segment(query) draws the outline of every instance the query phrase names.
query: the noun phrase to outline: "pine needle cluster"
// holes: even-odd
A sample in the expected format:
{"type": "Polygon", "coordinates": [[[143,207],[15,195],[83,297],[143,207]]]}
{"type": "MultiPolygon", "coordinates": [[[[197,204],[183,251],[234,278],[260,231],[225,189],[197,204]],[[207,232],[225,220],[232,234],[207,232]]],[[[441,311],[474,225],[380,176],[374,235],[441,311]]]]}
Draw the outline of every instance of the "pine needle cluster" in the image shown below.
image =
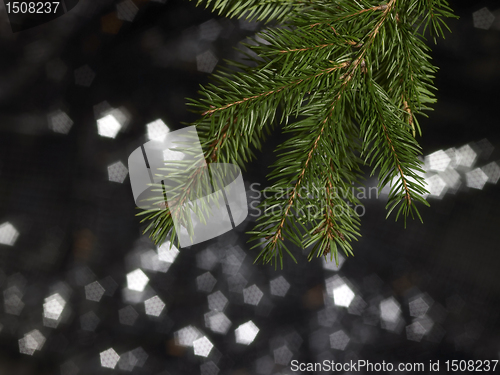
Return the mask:
{"type": "MultiPolygon", "coordinates": [[[[419,217],[418,204],[429,205],[422,196],[426,193],[419,145],[416,138],[421,132],[418,119],[436,101],[433,81],[437,68],[432,64],[427,40],[443,37],[447,18],[455,18],[446,0],[390,0],[382,3],[370,0],[203,0],[198,3],[223,16],[265,21],[266,25],[259,33],[255,43],[244,45],[251,50],[246,64],[229,61],[213,75],[213,82],[201,88],[199,98],[188,103],[201,116],[194,124],[199,132],[207,162],[234,163],[242,167],[255,157],[254,151],[260,149],[266,137],[279,126],[286,139],[277,149],[277,160],[268,176],[272,184],[261,205],[264,212],[250,233],[260,251],[256,259],[265,263],[281,264],[285,253],[296,259],[288,244],[310,249],[309,258],[329,255],[336,260],[339,249],[347,255],[354,254],[351,243],[359,237],[360,220],[353,207],[360,204],[352,187],[363,177],[362,166],[370,166],[379,179],[379,188],[391,185],[387,206],[388,216],[394,211],[396,218],[419,217]]],[[[174,238],[175,234],[169,210],[143,213],[150,224],[147,230],[156,242],[164,241],[168,233],[174,238]]]]}

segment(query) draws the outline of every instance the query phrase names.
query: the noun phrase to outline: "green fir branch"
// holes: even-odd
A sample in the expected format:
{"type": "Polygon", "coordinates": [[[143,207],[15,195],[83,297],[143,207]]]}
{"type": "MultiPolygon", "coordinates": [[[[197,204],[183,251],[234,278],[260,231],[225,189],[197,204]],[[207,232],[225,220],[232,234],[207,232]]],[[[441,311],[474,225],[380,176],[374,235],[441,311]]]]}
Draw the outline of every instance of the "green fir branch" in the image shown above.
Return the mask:
{"type": "MultiPolygon", "coordinates": [[[[208,0],[199,2],[219,15],[274,22],[259,32],[257,41],[245,45],[251,52],[246,63],[226,62],[226,66],[214,73],[212,82],[200,89],[199,98],[189,100],[189,106],[201,116],[195,123],[201,140],[206,163],[235,163],[244,168],[274,129],[279,127],[286,139],[278,148],[277,160],[268,176],[273,185],[267,191],[272,195],[261,202],[262,215],[250,233],[259,251],[256,261],[283,265],[285,252],[296,261],[292,245],[309,249],[308,259],[329,255],[338,262],[338,250],[349,256],[353,255],[352,242],[358,239],[360,221],[353,207],[360,205],[354,189],[362,177],[362,166],[370,166],[379,177],[379,189],[389,184],[390,190],[387,205],[388,216],[394,211],[396,218],[419,217],[418,204],[426,205],[422,165],[418,157],[422,153],[415,137],[422,132],[418,120],[435,103],[433,80],[437,70],[432,64],[426,38],[445,37],[446,19],[455,17],[445,0],[390,0],[386,2],[366,0],[295,1],[291,0],[208,0]]],[[[150,221],[147,230],[157,243],[176,236],[169,209],[161,211],[145,211],[143,221],[150,221]]]]}

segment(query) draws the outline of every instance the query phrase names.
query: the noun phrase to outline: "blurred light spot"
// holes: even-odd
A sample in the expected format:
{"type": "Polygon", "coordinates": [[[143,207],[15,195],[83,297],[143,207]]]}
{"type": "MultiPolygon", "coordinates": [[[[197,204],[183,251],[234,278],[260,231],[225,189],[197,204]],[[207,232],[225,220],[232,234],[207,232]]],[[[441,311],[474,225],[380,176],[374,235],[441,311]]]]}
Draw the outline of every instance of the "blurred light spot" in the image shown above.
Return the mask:
{"type": "Polygon", "coordinates": [[[330,335],[330,347],[333,349],[341,350],[345,350],[345,349],[348,344],[350,340],[349,336],[342,330],[340,330],[335,332],[330,335]]]}
{"type": "Polygon", "coordinates": [[[55,320],[59,320],[66,304],[66,301],[57,293],[45,298],[43,306],[44,313],[44,317],[48,319],[55,320]]]}
{"type": "Polygon", "coordinates": [[[270,291],[271,295],[283,297],[286,295],[290,287],[290,285],[283,276],[280,276],[270,281],[270,291]]]}
{"type": "Polygon", "coordinates": [[[453,193],[457,191],[461,184],[461,179],[460,175],[456,170],[452,168],[448,168],[446,171],[438,173],[438,174],[447,186],[447,192],[449,192],[453,193]]]}
{"type": "Polygon", "coordinates": [[[160,260],[157,252],[153,250],[148,250],[140,255],[141,261],[141,266],[142,268],[156,272],[166,273],[172,264],[160,260]]]}
{"type": "Polygon", "coordinates": [[[214,69],[218,62],[218,60],[214,54],[209,50],[206,51],[196,56],[197,68],[198,71],[207,73],[211,73],[214,69]]]}
{"type": "Polygon", "coordinates": [[[334,271],[339,271],[345,261],[345,258],[340,254],[339,253],[337,257],[338,261],[338,266],[337,264],[334,257],[332,258],[327,257],[323,257],[323,268],[327,270],[334,271]]]}
{"type": "Polygon", "coordinates": [[[190,347],[193,345],[193,341],[194,341],[201,336],[201,333],[194,327],[190,325],[175,332],[174,335],[175,341],[178,346],[190,347]]]}
{"type": "Polygon", "coordinates": [[[445,182],[441,176],[437,174],[436,174],[425,178],[425,179],[427,186],[425,186],[426,189],[429,193],[429,195],[434,197],[441,198],[444,194],[446,191],[447,186],[445,182]]]}
{"type": "MultiPolygon", "coordinates": [[[[112,115],[118,122],[121,126],[121,131],[125,130],[128,126],[131,121],[131,117],[132,117],[129,111],[124,107],[121,107],[117,108],[112,108],[104,114],[108,115],[112,115]]],[[[102,117],[104,116],[99,116],[102,117]]]]}
{"type": "Polygon", "coordinates": [[[80,319],[80,325],[82,329],[82,330],[94,332],[100,322],[100,320],[96,314],[92,311],[89,311],[81,316],[80,319]]]}
{"type": "Polygon", "coordinates": [[[488,181],[488,177],[480,168],[476,168],[476,169],[466,173],[466,185],[469,187],[477,189],[482,189],[487,181],[488,181]]]}
{"type": "Polygon", "coordinates": [[[213,345],[208,339],[206,336],[201,337],[201,338],[194,340],[192,345],[193,345],[194,354],[200,356],[204,357],[208,357],[213,347],[213,345]]]}
{"type": "Polygon", "coordinates": [[[137,359],[130,350],[127,352],[122,354],[118,362],[118,368],[123,371],[127,371],[129,372],[133,371],[133,370],[137,363],[137,359]]]}
{"type": "Polygon", "coordinates": [[[406,326],[406,331],[407,339],[413,341],[420,342],[427,331],[425,329],[418,321],[406,326]]]}
{"type": "Polygon", "coordinates": [[[176,247],[176,246],[170,243],[170,241],[168,241],[164,243],[158,248],[158,258],[160,261],[172,264],[175,260],[178,255],[179,255],[179,251],[176,247]]]}
{"type": "Polygon", "coordinates": [[[197,263],[197,267],[206,270],[210,271],[211,270],[217,265],[219,259],[212,249],[208,248],[197,254],[196,259],[197,263]]]}
{"type": "Polygon", "coordinates": [[[147,315],[153,316],[157,317],[160,316],[165,306],[165,304],[158,296],[154,296],[144,302],[145,306],[145,311],[147,315]]]}
{"type": "Polygon", "coordinates": [[[216,278],[209,272],[207,272],[197,277],[196,280],[198,290],[206,293],[210,293],[217,282],[216,278]]]}
{"type": "Polygon", "coordinates": [[[92,301],[99,302],[104,294],[105,291],[103,287],[96,281],[90,284],[86,285],[85,288],[86,299],[92,301]]]}
{"type": "Polygon", "coordinates": [[[428,169],[434,171],[441,172],[446,170],[451,163],[451,159],[449,155],[443,150],[439,150],[425,157],[425,163],[428,169]]]}
{"type": "Polygon", "coordinates": [[[116,5],[117,13],[117,18],[121,20],[132,22],[134,19],[139,10],[137,6],[130,0],[124,0],[116,5]]]}
{"type": "Polygon", "coordinates": [[[354,315],[358,315],[358,316],[362,315],[363,312],[367,306],[367,303],[359,296],[357,294],[351,303],[348,308],[348,313],[354,315]]]}
{"type": "Polygon", "coordinates": [[[0,225],[0,244],[8,245],[9,246],[13,246],[15,243],[19,235],[19,233],[13,225],[8,222],[6,222],[0,225]]]}
{"type": "Polygon", "coordinates": [[[7,314],[16,315],[20,314],[25,305],[22,301],[22,293],[17,286],[13,286],[3,291],[4,299],[4,310],[7,314]]]}
{"type": "Polygon", "coordinates": [[[415,297],[409,302],[409,308],[410,316],[417,317],[421,317],[425,315],[428,311],[431,306],[433,301],[428,298],[425,296],[420,295],[415,297]]]}
{"type": "Polygon", "coordinates": [[[119,161],[109,166],[108,167],[108,173],[109,181],[121,183],[124,181],[128,174],[128,170],[125,166],[121,161],[119,161]]]}
{"type": "Polygon", "coordinates": [[[131,352],[133,355],[137,360],[135,367],[143,367],[147,360],[149,356],[146,352],[142,347],[138,347],[131,351],[131,352]]]}
{"type": "Polygon", "coordinates": [[[61,110],[58,110],[48,115],[48,119],[49,127],[53,132],[64,134],[68,134],[73,124],[73,122],[69,116],[61,110]]]}
{"type": "Polygon", "coordinates": [[[227,317],[224,313],[217,311],[212,311],[205,314],[205,324],[207,328],[211,329],[214,333],[226,334],[231,327],[232,323],[227,317]]]}
{"type": "Polygon", "coordinates": [[[217,366],[213,361],[209,361],[200,365],[200,371],[201,375],[216,375],[218,374],[220,370],[217,366]]]}
{"type": "Polygon", "coordinates": [[[240,247],[236,245],[226,249],[223,259],[221,260],[223,273],[230,275],[235,275],[239,274],[239,271],[243,262],[246,257],[246,253],[240,247]]]}
{"type": "Polygon", "coordinates": [[[278,348],[273,351],[274,356],[274,360],[276,364],[285,366],[288,365],[293,357],[293,353],[290,350],[286,345],[283,346],[279,348],[278,348]]]}
{"type": "Polygon", "coordinates": [[[120,323],[124,325],[133,326],[139,316],[139,314],[133,307],[129,305],[119,310],[119,319],[120,323]]]}
{"type": "Polygon", "coordinates": [[[467,144],[456,150],[457,166],[460,167],[471,168],[474,164],[477,158],[477,156],[476,152],[472,149],[470,145],[467,144]]]}
{"type": "Polygon", "coordinates": [[[488,8],[484,7],[477,11],[472,13],[474,27],[481,29],[485,29],[486,30],[490,28],[495,18],[495,16],[490,12],[488,8]]]}
{"type": "Polygon", "coordinates": [[[97,120],[98,132],[100,136],[114,139],[120,130],[122,126],[121,125],[114,116],[111,114],[97,120]]]}
{"type": "Polygon", "coordinates": [[[480,152],[480,156],[484,159],[488,159],[491,155],[494,150],[494,146],[488,141],[489,140],[485,138],[477,142],[475,142],[475,145],[479,148],[480,152]]]}
{"type": "Polygon", "coordinates": [[[243,290],[244,303],[246,303],[252,305],[257,306],[261,300],[264,294],[255,284],[243,290]]]}
{"type": "Polygon", "coordinates": [[[145,288],[149,281],[149,279],[140,268],[127,274],[127,286],[130,290],[142,292],[145,288]]]}
{"type": "Polygon", "coordinates": [[[147,127],[147,132],[149,140],[153,140],[161,142],[163,142],[166,136],[169,132],[169,128],[168,127],[161,119],[158,119],[146,125],[147,127]]]}
{"type": "Polygon", "coordinates": [[[110,348],[100,353],[100,357],[101,365],[102,367],[114,369],[119,361],[120,357],[113,348],[110,348]]]}
{"type": "Polygon", "coordinates": [[[382,328],[392,331],[396,330],[400,324],[401,320],[401,309],[399,303],[393,298],[395,297],[390,297],[380,302],[379,306],[380,310],[380,314],[381,324],[382,328]]]}
{"type": "Polygon", "coordinates": [[[18,340],[20,353],[24,354],[33,355],[36,350],[41,350],[44,344],[46,339],[39,331],[35,329],[24,335],[23,339],[18,340]]]}
{"type": "Polygon", "coordinates": [[[236,342],[241,344],[248,345],[252,343],[257,335],[259,331],[258,327],[251,321],[249,321],[241,325],[235,330],[236,342]]]}
{"type": "Polygon", "coordinates": [[[492,162],[481,168],[482,171],[486,174],[488,178],[487,182],[491,183],[496,184],[500,178],[500,167],[497,162],[492,162]]]}
{"type": "Polygon", "coordinates": [[[78,85],[86,87],[90,87],[96,75],[94,71],[87,65],[86,65],[74,70],[74,72],[75,84],[78,85]]]}
{"type": "Polygon", "coordinates": [[[401,312],[400,306],[394,298],[395,297],[390,297],[380,302],[380,309],[381,319],[388,322],[393,322],[397,321],[398,317],[400,316],[401,312]]]}
{"type": "Polygon", "coordinates": [[[215,311],[224,311],[228,303],[228,300],[221,291],[217,291],[207,296],[208,301],[209,309],[215,311]]]}
{"type": "Polygon", "coordinates": [[[335,305],[345,307],[349,307],[355,296],[354,292],[351,290],[347,284],[343,283],[343,284],[333,289],[333,297],[335,305]]]}

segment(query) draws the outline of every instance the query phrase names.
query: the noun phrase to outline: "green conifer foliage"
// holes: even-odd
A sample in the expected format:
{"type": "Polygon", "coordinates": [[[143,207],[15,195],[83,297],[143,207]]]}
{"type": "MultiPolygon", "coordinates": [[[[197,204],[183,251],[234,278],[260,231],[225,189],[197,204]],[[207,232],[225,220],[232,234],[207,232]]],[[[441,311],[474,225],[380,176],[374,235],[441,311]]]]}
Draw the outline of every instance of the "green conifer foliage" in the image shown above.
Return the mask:
{"type": "MultiPolygon", "coordinates": [[[[248,55],[248,64],[230,62],[213,75],[213,82],[201,88],[199,98],[188,103],[201,116],[195,123],[202,142],[207,162],[234,163],[243,167],[252,159],[272,130],[279,127],[287,139],[277,148],[278,157],[268,177],[272,185],[260,207],[268,207],[251,232],[255,246],[261,250],[256,259],[265,263],[281,264],[285,253],[295,259],[288,243],[310,249],[309,258],[328,255],[336,259],[339,248],[347,255],[353,255],[352,242],[358,238],[360,221],[353,207],[360,204],[352,187],[362,176],[362,166],[368,165],[379,178],[379,189],[391,183],[387,205],[388,217],[393,211],[396,217],[419,217],[418,204],[429,205],[422,196],[425,192],[422,164],[418,157],[421,153],[416,137],[420,132],[418,118],[435,102],[433,80],[437,68],[432,65],[426,40],[444,37],[445,18],[455,18],[446,0],[390,0],[385,3],[369,0],[207,0],[198,2],[219,15],[266,21],[265,27],[258,35],[258,42],[246,45],[253,53],[248,55]]],[[[169,211],[142,211],[152,238],[158,243],[176,235],[169,211]]]]}

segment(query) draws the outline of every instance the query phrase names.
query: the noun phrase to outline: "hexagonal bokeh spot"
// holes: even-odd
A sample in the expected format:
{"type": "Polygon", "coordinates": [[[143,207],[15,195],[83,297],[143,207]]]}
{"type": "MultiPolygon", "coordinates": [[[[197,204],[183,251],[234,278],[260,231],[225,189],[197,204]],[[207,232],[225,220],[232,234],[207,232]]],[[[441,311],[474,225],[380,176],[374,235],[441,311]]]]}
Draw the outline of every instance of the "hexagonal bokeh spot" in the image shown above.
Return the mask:
{"type": "Polygon", "coordinates": [[[96,281],[85,286],[85,289],[86,299],[92,301],[99,302],[104,294],[105,293],[105,289],[96,281]]]}
{"type": "Polygon", "coordinates": [[[236,342],[241,344],[248,345],[252,343],[256,337],[259,331],[259,328],[251,321],[249,321],[243,324],[242,324],[235,330],[236,342]]]}
{"type": "Polygon", "coordinates": [[[252,305],[257,306],[261,300],[264,294],[255,284],[243,290],[243,292],[244,302],[252,305]]]}
{"type": "Polygon", "coordinates": [[[108,175],[109,181],[120,183],[123,183],[128,174],[128,170],[125,166],[121,161],[119,161],[115,163],[108,166],[108,175]]]}
{"type": "Polygon", "coordinates": [[[290,362],[293,357],[293,354],[289,348],[285,345],[283,346],[278,348],[274,350],[273,355],[274,353],[274,360],[276,364],[284,366],[287,366],[290,362]]]}
{"type": "Polygon", "coordinates": [[[119,361],[120,357],[113,348],[110,348],[100,353],[100,356],[101,366],[107,368],[114,369],[119,361]]]}
{"type": "Polygon", "coordinates": [[[139,316],[139,314],[133,307],[129,305],[119,310],[119,319],[120,323],[124,325],[133,326],[139,316]]]}
{"type": "Polygon", "coordinates": [[[19,233],[13,225],[8,222],[7,222],[0,225],[0,244],[11,246],[13,246],[15,243],[19,235],[19,233]]]}
{"type": "Polygon", "coordinates": [[[189,347],[193,345],[193,341],[194,341],[201,336],[201,334],[198,329],[197,329],[193,326],[190,325],[179,330],[174,333],[174,337],[175,339],[176,345],[181,346],[189,347]]]}
{"type": "Polygon", "coordinates": [[[145,306],[145,311],[147,315],[153,316],[157,317],[161,315],[162,312],[165,307],[165,303],[157,296],[154,296],[144,302],[145,306]]]}
{"type": "Polygon", "coordinates": [[[228,300],[221,291],[217,291],[207,296],[209,308],[210,310],[219,311],[224,311],[228,303],[228,300]]]}
{"type": "Polygon", "coordinates": [[[213,347],[213,344],[208,340],[209,339],[205,336],[202,337],[197,339],[193,341],[193,346],[194,354],[198,356],[207,357],[210,353],[213,347]]]}
{"type": "Polygon", "coordinates": [[[223,312],[216,311],[212,311],[205,314],[205,325],[215,333],[226,334],[231,327],[232,323],[229,319],[223,312]]]}
{"type": "Polygon", "coordinates": [[[330,335],[330,346],[332,349],[343,350],[345,349],[350,340],[349,336],[342,330],[340,330],[335,332],[330,335]]]}
{"type": "Polygon", "coordinates": [[[486,30],[490,28],[493,23],[495,19],[495,14],[491,13],[489,9],[485,7],[484,7],[472,13],[474,27],[486,30]]]}
{"type": "Polygon", "coordinates": [[[217,282],[216,278],[209,272],[207,272],[197,277],[196,280],[198,290],[206,293],[210,293],[217,282]]]}
{"type": "Polygon", "coordinates": [[[290,287],[290,285],[287,281],[283,276],[280,276],[270,281],[270,291],[271,295],[282,297],[284,297],[287,293],[290,287]]]}
{"type": "Polygon", "coordinates": [[[149,281],[149,279],[141,269],[137,269],[127,274],[127,286],[130,290],[142,292],[145,288],[149,281]]]}

